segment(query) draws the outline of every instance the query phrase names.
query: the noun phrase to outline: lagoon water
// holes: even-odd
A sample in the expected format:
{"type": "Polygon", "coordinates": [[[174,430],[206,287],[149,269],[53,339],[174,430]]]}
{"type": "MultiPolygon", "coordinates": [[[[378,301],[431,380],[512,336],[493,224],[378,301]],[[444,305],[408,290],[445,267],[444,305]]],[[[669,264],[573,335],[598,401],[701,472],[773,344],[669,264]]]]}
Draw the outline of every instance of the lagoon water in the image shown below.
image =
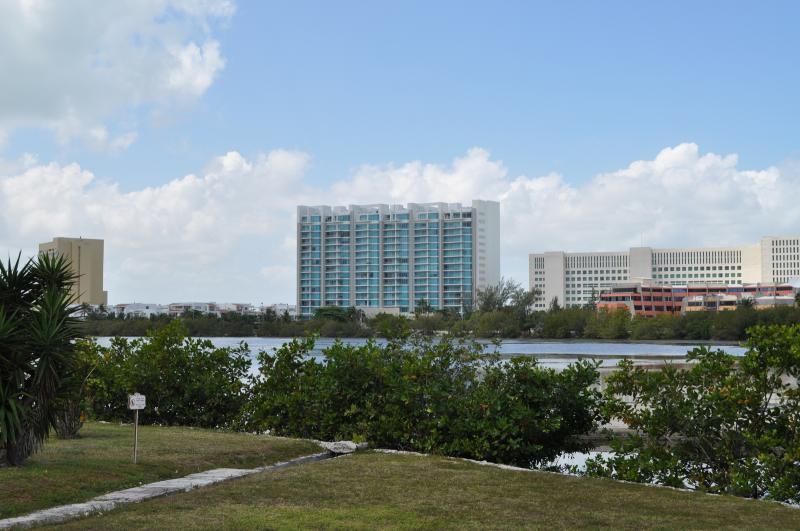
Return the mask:
{"type": "MultiPolygon", "coordinates": [[[[601,359],[603,367],[614,367],[622,359],[632,359],[638,364],[659,364],[667,360],[679,361],[685,358],[686,352],[698,345],[688,344],[646,343],[636,342],[526,340],[525,340],[504,340],[497,349],[498,353],[505,356],[514,356],[519,355],[536,357],[543,366],[561,368],[578,359],[601,359]]],[[[234,337],[211,337],[210,340],[217,346],[237,346],[241,342],[247,343],[254,361],[258,352],[264,350],[269,351],[282,345],[292,338],[234,337]]],[[[320,338],[316,342],[312,356],[321,357],[323,350],[334,343],[335,339],[327,338],[320,338]]],[[[721,349],[733,355],[743,355],[746,349],[740,346],[724,345],[707,345],[713,349],[721,349]]],[[[356,345],[364,344],[368,340],[361,338],[343,338],[343,342],[356,345]]],[[[110,337],[98,337],[98,343],[106,346],[110,344],[110,337]]],[[[494,352],[495,348],[490,342],[482,341],[487,347],[487,352],[494,352]]]]}

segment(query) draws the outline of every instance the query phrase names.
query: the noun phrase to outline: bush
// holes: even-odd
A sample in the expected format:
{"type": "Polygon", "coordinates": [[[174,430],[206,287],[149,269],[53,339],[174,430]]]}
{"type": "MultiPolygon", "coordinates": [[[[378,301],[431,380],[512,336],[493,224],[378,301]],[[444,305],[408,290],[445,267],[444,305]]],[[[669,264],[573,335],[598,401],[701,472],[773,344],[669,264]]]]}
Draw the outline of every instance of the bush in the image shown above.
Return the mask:
{"type": "Polygon", "coordinates": [[[582,336],[589,338],[616,339],[626,339],[629,335],[629,329],[631,326],[631,318],[627,309],[618,309],[614,310],[600,309],[600,310],[591,310],[586,320],[586,324],[582,336]]]}
{"type": "Polygon", "coordinates": [[[484,379],[469,386],[462,404],[448,421],[454,425],[451,436],[441,441],[441,453],[521,466],[540,466],[565,452],[587,451],[590,447],[581,436],[595,431],[601,396],[593,387],[597,382],[596,366],[587,362],[578,362],[560,372],[539,367],[534,357],[516,357],[505,363],[493,363],[486,367],[484,379]]]}
{"type": "Polygon", "coordinates": [[[205,427],[229,427],[242,408],[247,397],[246,379],[251,365],[247,344],[242,343],[237,347],[216,348],[210,340],[194,339],[187,336],[187,329],[176,319],[160,330],[149,332],[146,337],[136,339],[114,338],[110,347],[97,349],[97,367],[87,385],[87,397],[93,416],[102,420],[130,420],[131,412],[127,410],[127,395],[137,391],[147,396],[147,408],[139,413],[140,422],[147,424],[181,425],[205,427]]]}
{"type": "Polygon", "coordinates": [[[660,371],[650,371],[623,361],[620,370],[607,379],[608,414],[625,422],[636,434],[630,438],[613,441],[614,455],[589,461],[588,474],[755,498],[766,497],[784,501],[800,502],[800,397],[795,380],[800,374],[800,326],[759,326],[751,329],[747,352],[742,359],[700,347],[689,353],[690,368],[680,368],[671,365],[660,371]]]}
{"type": "Polygon", "coordinates": [[[240,425],[249,430],[269,430],[280,435],[326,439],[367,440],[375,446],[492,460],[526,467],[547,462],[562,452],[588,448],[579,437],[593,430],[598,419],[600,395],[593,387],[598,377],[595,365],[587,362],[578,363],[561,372],[539,367],[533,358],[520,358],[504,362],[494,357],[486,358],[482,347],[471,343],[413,337],[392,340],[384,346],[371,341],[360,347],[338,342],[324,351],[324,362],[308,356],[314,345],[312,339],[296,340],[270,353],[259,353],[260,373],[252,380],[252,397],[243,413],[240,425]]]}
{"type": "Polygon", "coordinates": [[[651,317],[639,315],[633,317],[631,324],[631,339],[638,340],[665,340],[676,339],[680,337],[680,333],[679,326],[681,321],[681,317],[670,314],[664,314],[651,317]]]}
{"type": "Polygon", "coordinates": [[[590,307],[576,307],[560,308],[554,305],[548,312],[538,312],[541,317],[541,326],[537,333],[538,337],[553,338],[594,337],[592,333],[585,336],[584,331],[588,321],[595,317],[596,310],[590,307]]]}

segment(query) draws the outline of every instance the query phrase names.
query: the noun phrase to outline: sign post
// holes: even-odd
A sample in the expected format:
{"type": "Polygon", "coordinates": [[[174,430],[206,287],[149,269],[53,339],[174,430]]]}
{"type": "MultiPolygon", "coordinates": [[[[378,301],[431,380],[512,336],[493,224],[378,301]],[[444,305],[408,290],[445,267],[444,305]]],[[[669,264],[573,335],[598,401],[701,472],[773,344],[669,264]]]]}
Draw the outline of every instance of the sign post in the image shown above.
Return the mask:
{"type": "Polygon", "coordinates": [[[133,394],[128,396],[128,409],[134,410],[134,436],[133,459],[133,463],[137,464],[138,444],[138,417],[139,410],[144,409],[146,405],[146,397],[138,393],[133,394]]]}

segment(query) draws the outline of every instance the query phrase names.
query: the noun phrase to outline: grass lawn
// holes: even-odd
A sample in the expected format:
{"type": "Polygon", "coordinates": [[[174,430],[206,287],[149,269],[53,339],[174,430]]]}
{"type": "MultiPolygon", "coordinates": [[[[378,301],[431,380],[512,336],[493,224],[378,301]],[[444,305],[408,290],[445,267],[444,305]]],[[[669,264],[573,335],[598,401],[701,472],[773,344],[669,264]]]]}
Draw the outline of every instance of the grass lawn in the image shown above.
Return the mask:
{"type": "Polygon", "coordinates": [[[207,488],[127,506],[109,513],[62,524],[68,529],[108,529],[289,528],[363,529],[424,528],[476,529],[493,528],[661,528],[665,529],[712,528],[751,529],[763,528],[800,529],[800,511],[773,503],[706,495],[645,486],[535,472],[509,471],[446,458],[364,453],[261,474],[207,488]]]}
{"type": "Polygon", "coordinates": [[[139,464],[132,465],[133,427],[109,424],[87,423],[79,433],[81,437],[73,440],[49,439],[42,451],[36,454],[20,468],[0,468],[0,518],[16,516],[40,509],[62,504],[84,501],[103,493],[219,467],[251,468],[321,451],[319,447],[307,441],[276,438],[189,428],[140,427],[139,464]]]}

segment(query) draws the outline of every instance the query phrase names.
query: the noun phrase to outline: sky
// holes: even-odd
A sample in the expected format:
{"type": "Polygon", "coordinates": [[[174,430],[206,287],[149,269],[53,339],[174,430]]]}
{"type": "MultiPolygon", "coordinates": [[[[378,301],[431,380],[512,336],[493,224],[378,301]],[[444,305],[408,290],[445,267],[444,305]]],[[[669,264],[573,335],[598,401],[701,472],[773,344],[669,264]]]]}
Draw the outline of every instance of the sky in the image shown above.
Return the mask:
{"type": "Polygon", "coordinates": [[[800,234],[800,34],[796,30],[800,7],[796,1],[722,2],[420,1],[372,2],[185,0],[0,0],[0,256],[33,255],[39,243],[60,235],[105,239],[105,283],[110,303],[196,301],[270,303],[295,301],[295,209],[298,204],[394,203],[491,199],[501,201],[502,274],[527,285],[527,254],[551,250],[621,250],[631,246],[716,246],[756,242],[761,236],[800,234]]]}

